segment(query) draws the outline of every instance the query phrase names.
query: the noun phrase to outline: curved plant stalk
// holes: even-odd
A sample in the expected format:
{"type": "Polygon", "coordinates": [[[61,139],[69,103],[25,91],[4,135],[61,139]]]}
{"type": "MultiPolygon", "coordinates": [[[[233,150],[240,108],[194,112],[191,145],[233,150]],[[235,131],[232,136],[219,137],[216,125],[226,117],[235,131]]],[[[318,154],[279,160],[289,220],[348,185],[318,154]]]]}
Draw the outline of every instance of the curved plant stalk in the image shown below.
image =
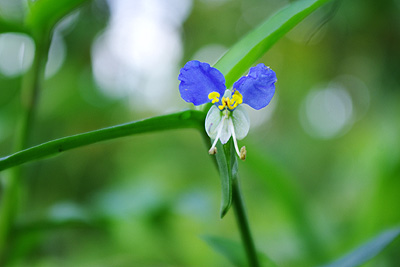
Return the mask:
{"type": "Polygon", "coordinates": [[[47,142],[18,152],[0,159],[0,171],[28,162],[51,156],[68,150],[84,146],[99,142],[141,133],[150,132],[173,129],[188,128],[204,129],[204,125],[205,113],[200,111],[188,110],[180,112],[156,117],[155,117],[101,129],[93,131],[66,137],[47,142]]]}

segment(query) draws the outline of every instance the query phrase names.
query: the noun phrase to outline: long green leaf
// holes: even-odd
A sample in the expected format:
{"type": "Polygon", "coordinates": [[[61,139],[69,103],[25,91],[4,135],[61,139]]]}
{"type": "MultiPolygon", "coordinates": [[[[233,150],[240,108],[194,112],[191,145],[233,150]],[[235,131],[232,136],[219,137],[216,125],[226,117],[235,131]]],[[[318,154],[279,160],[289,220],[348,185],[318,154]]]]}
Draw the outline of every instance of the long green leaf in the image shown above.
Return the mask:
{"type": "Polygon", "coordinates": [[[31,4],[29,13],[26,18],[26,25],[29,27],[36,37],[39,37],[43,34],[49,34],[55,25],[65,16],[84,3],[89,0],[37,0],[31,4]]]}
{"type": "Polygon", "coordinates": [[[204,129],[204,124],[205,114],[200,111],[187,110],[185,111],[151,118],[97,130],[51,141],[23,150],[9,156],[0,159],[0,171],[15,166],[31,161],[50,156],[67,150],[103,141],[141,133],[172,129],[191,128],[204,129]]]}
{"type": "Polygon", "coordinates": [[[360,266],[379,254],[382,250],[399,237],[400,233],[400,228],[397,228],[385,231],[370,241],[363,245],[359,247],[342,258],[330,264],[323,266],[326,267],[351,267],[360,266]]]}
{"type": "Polygon", "coordinates": [[[306,0],[294,2],[282,9],[263,23],[234,45],[215,65],[225,76],[227,88],[231,87],[236,80],[246,71],[276,43],[283,36],[306,17],[318,8],[330,0],[306,0]]]}
{"type": "MultiPolygon", "coordinates": [[[[231,240],[220,237],[210,236],[203,236],[203,238],[213,249],[227,258],[233,265],[238,266],[247,266],[247,260],[244,248],[243,248],[242,244],[235,242],[231,240]]],[[[277,266],[268,256],[261,252],[257,252],[257,256],[260,261],[261,266],[266,267],[273,267],[277,266]]]]}

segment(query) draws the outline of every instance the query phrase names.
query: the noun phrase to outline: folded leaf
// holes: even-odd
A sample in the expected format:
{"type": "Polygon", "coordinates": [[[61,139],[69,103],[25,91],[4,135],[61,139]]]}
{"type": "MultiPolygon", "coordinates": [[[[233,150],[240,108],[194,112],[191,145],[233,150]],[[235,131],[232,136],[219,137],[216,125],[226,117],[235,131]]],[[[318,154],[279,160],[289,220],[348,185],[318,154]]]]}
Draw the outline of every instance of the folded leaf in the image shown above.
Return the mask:
{"type": "Polygon", "coordinates": [[[221,204],[220,217],[223,218],[228,211],[232,204],[232,188],[233,172],[237,173],[237,161],[235,152],[233,146],[232,140],[231,140],[223,146],[218,140],[217,147],[216,145],[218,153],[215,155],[220,175],[221,183],[222,197],[221,204]]]}

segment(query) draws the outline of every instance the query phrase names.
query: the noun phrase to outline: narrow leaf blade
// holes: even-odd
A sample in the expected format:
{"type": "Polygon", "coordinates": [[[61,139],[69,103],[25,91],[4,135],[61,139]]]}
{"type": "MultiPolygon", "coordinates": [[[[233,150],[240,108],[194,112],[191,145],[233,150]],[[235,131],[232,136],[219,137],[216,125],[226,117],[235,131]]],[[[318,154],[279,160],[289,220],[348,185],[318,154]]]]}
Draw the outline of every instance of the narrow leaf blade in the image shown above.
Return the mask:
{"type": "Polygon", "coordinates": [[[225,75],[227,88],[231,87],[236,80],[246,71],[264,54],[282,37],[306,17],[318,8],[330,0],[305,0],[294,2],[282,9],[259,26],[253,30],[246,36],[234,45],[214,66],[221,71],[225,75]]]}
{"type": "Polygon", "coordinates": [[[0,171],[28,162],[51,156],[62,152],[68,150],[104,141],[127,136],[142,133],[158,131],[173,129],[194,128],[203,130],[205,117],[205,113],[200,111],[188,110],[181,112],[154,117],[142,120],[114,126],[93,131],[66,137],[54,140],[26,149],[0,159],[0,171]]]}
{"type": "Polygon", "coordinates": [[[365,263],[379,254],[386,247],[397,238],[399,237],[400,233],[400,228],[396,228],[389,230],[385,231],[370,241],[363,245],[336,261],[327,265],[324,265],[324,267],[351,267],[358,266],[365,263]]]}

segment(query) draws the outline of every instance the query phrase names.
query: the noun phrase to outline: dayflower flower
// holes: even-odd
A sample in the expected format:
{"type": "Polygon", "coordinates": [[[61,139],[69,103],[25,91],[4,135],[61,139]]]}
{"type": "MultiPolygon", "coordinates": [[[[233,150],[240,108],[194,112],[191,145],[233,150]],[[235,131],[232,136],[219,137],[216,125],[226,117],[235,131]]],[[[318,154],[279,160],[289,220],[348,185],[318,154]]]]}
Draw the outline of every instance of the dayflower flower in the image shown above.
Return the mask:
{"type": "Polygon", "coordinates": [[[205,63],[194,60],[186,63],[181,70],[178,78],[180,82],[179,88],[181,96],[186,102],[192,103],[196,106],[210,102],[214,104],[210,109],[207,114],[205,122],[205,129],[209,137],[214,140],[209,152],[211,154],[217,153],[216,145],[219,139],[223,145],[232,137],[236,152],[243,161],[246,156],[246,150],[244,146],[239,150],[236,139],[241,140],[246,136],[249,130],[250,124],[248,116],[242,104],[246,104],[257,110],[263,108],[269,104],[275,92],[275,86],[274,84],[277,80],[275,72],[261,63],[254,67],[250,68],[248,75],[242,77],[234,83],[233,90],[227,89],[225,85],[225,79],[222,73],[218,70],[205,63]]]}

